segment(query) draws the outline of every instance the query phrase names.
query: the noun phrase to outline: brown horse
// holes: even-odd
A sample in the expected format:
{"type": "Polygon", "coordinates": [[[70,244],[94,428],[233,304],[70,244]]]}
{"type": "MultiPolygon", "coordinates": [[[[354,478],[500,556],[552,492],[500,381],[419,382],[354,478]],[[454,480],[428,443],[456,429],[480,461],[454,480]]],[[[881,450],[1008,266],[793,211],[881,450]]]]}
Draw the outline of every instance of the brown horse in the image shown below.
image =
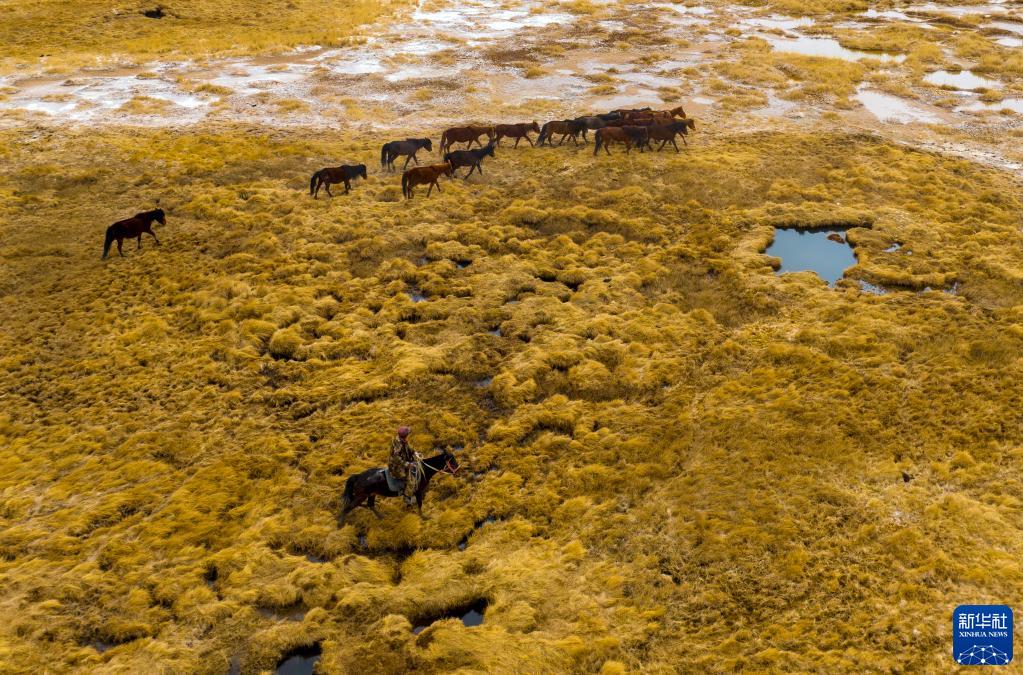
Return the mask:
{"type": "Polygon", "coordinates": [[[502,138],[506,137],[515,139],[514,147],[516,147],[521,139],[525,138],[533,147],[533,143],[529,135],[530,130],[540,134],[541,129],[537,122],[533,121],[532,123],[505,124],[495,125],[496,139],[496,143],[498,146],[502,138]]]}
{"type": "Polygon", "coordinates": [[[661,118],[686,118],[687,116],[681,105],[669,110],[653,110],[649,108],[628,110],[624,109],[613,111],[620,114],[624,119],[648,117],[661,118]]]}
{"type": "Polygon", "coordinates": [[[413,197],[414,187],[417,185],[429,184],[430,186],[428,190],[427,197],[431,194],[433,185],[437,187],[439,192],[441,191],[438,180],[441,175],[446,175],[453,178],[453,170],[450,162],[424,167],[415,167],[404,172],[401,180],[403,196],[410,201],[413,197]]]}
{"type": "Polygon", "coordinates": [[[367,179],[366,166],[360,163],[359,165],[344,165],[337,167],[327,167],[314,173],[310,182],[310,194],[316,199],[321,186],[325,187],[327,194],[331,197],[330,185],[344,182],[345,194],[350,193],[350,181],[361,176],[363,179],[367,179]]]}
{"type": "Polygon", "coordinates": [[[125,238],[137,237],[137,249],[141,249],[141,237],[144,232],[151,235],[159,246],[160,242],[151,228],[151,224],[155,221],[166,226],[164,210],[158,209],[139,213],[130,218],[116,222],[107,228],[102,259],[106,259],[112,244],[116,239],[119,256],[120,254],[123,258],[122,243],[125,238]]]}
{"type": "MultiPolygon", "coordinates": [[[[347,514],[352,510],[364,504],[379,518],[383,518],[376,508],[375,501],[376,496],[387,497],[395,497],[401,494],[389,488],[384,468],[373,468],[351,476],[347,479],[342,499],[342,506],[338,521],[338,527],[344,527],[347,514]]],[[[421,460],[422,473],[415,495],[418,512],[422,517],[422,505],[429,483],[436,473],[444,473],[455,476],[460,468],[458,461],[450,450],[445,448],[440,455],[421,460]]]]}
{"type": "Polygon", "coordinates": [[[687,129],[691,129],[695,130],[695,121],[691,118],[687,118],[680,121],[672,122],[668,124],[658,124],[647,127],[650,140],[658,140],[662,141],[657,150],[659,151],[663,149],[666,143],[670,142],[678,153],[679,149],[675,141],[675,135],[681,135],[684,145],[688,145],[686,139],[687,129]]]}
{"type": "Polygon", "coordinates": [[[611,154],[608,147],[613,142],[625,143],[627,155],[633,145],[639,146],[641,153],[649,140],[648,127],[642,126],[625,126],[619,127],[609,126],[595,131],[595,143],[594,156],[602,146],[608,155],[611,154]]]}
{"type": "Polygon", "coordinates": [[[553,146],[552,137],[554,133],[562,135],[558,145],[561,145],[567,137],[571,137],[574,143],[578,146],[578,135],[585,132],[587,126],[584,122],[577,120],[554,120],[544,124],[541,130],[538,138],[537,145],[542,146],[546,142],[553,146]]]}
{"type": "Polygon", "coordinates": [[[475,142],[481,147],[484,145],[478,139],[485,134],[492,142],[495,138],[496,134],[494,126],[490,125],[470,125],[463,127],[456,127],[450,128],[444,131],[441,137],[440,146],[439,150],[442,154],[449,149],[453,143],[467,142],[469,148],[475,142]]]}

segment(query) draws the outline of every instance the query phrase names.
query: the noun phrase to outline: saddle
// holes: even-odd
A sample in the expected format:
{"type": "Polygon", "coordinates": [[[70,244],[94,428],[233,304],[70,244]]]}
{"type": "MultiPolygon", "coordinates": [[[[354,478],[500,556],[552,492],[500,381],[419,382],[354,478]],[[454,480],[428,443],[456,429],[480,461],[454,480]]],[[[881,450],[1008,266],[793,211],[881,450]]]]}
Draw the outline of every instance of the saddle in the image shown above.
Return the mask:
{"type": "Polygon", "coordinates": [[[400,493],[404,492],[404,480],[403,480],[392,475],[388,468],[384,468],[380,470],[383,471],[388,487],[392,491],[400,493]]]}
{"type": "MultiPolygon", "coordinates": [[[[386,467],[379,470],[383,471],[389,489],[395,492],[401,493],[404,491],[405,483],[404,479],[392,475],[388,468],[386,467]]],[[[413,470],[417,473],[417,478],[422,477],[423,473],[421,462],[417,461],[413,470]]]]}

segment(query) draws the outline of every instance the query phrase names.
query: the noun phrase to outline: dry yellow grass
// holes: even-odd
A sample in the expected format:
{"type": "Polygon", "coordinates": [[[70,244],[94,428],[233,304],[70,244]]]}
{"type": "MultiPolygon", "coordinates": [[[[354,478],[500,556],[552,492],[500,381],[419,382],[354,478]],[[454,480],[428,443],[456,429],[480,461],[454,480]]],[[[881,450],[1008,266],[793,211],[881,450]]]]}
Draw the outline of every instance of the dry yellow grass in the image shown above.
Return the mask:
{"type": "Polygon", "coordinates": [[[375,173],[381,137],[361,135],[327,143],[319,130],[276,132],[224,127],[181,131],[124,129],[0,134],[0,257],[0,612],[0,671],[225,672],[233,659],[245,673],[266,670],[293,646],[320,642],[325,672],[556,671],[945,670],[949,662],[949,612],[962,600],[1008,602],[1023,596],[1020,421],[1023,332],[1023,264],[1018,186],[1004,175],[857,134],[697,134],[690,152],[592,159],[589,148],[499,150],[484,180],[444,181],[442,195],[402,203],[396,177],[375,173]],[[384,523],[362,510],[336,529],[340,490],[347,474],[384,462],[390,431],[401,421],[413,424],[416,446],[466,445],[464,478],[438,478],[421,521],[386,502],[384,523]],[[962,296],[905,291],[879,297],[827,287],[809,273],[775,277],[762,253],[774,226],[834,221],[873,223],[849,232],[860,256],[859,276],[915,288],[958,280],[962,296]],[[103,230],[111,222],[157,202],[169,212],[162,245],[100,262],[103,230]],[[369,164],[373,173],[348,196],[312,201],[306,192],[310,171],[343,159],[369,164]],[[478,598],[490,601],[482,627],[443,620],[415,637],[410,626],[478,598]],[[275,618],[297,606],[308,609],[300,622],[275,618]],[[883,252],[895,240],[913,256],[883,252]]]}
{"type": "Polygon", "coordinates": [[[0,43],[5,47],[0,62],[34,62],[53,68],[95,64],[107,57],[147,59],[220,54],[245,54],[284,50],[302,45],[340,45],[364,25],[412,4],[404,0],[290,0],[286,2],[262,2],[254,0],[190,0],[186,2],[109,2],[97,0],[11,0],[0,6],[0,43]],[[163,19],[148,18],[142,12],[162,7],[163,19]]]}

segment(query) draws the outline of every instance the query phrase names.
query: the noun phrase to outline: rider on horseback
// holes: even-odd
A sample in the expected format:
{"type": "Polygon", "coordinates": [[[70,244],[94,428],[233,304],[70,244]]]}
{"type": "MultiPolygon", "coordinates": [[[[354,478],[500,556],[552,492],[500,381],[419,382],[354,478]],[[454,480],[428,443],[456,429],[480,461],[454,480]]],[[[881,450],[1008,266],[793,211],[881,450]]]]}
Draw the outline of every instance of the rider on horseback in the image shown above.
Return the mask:
{"type": "Polygon", "coordinates": [[[395,480],[403,481],[404,485],[403,495],[407,505],[413,506],[416,492],[421,472],[419,464],[421,460],[418,454],[407,441],[410,431],[409,427],[404,425],[398,428],[396,437],[392,440],[388,465],[388,471],[395,480]]]}

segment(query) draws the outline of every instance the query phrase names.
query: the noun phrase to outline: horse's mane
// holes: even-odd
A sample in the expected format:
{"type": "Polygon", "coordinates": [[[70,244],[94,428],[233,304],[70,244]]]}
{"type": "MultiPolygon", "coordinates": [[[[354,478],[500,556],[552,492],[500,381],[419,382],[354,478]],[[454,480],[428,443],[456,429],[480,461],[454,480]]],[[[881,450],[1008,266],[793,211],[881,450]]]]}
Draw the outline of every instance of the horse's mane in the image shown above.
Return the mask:
{"type": "Polygon", "coordinates": [[[163,208],[158,208],[148,211],[140,212],[135,215],[135,218],[142,218],[147,217],[156,216],[157,214],[164,215],[163,208]]]}
{"type": "Polygon", "coordinates": [[[435,469],[439,468],[443,468],[443,464],[439,467],[434,466],[433,462],[437,460],[441,460],[446,457],[447,453],[442,451],[442,452],[429,458],[425,458],[422,460],[424,464],[428,464],[435,469]]]}

